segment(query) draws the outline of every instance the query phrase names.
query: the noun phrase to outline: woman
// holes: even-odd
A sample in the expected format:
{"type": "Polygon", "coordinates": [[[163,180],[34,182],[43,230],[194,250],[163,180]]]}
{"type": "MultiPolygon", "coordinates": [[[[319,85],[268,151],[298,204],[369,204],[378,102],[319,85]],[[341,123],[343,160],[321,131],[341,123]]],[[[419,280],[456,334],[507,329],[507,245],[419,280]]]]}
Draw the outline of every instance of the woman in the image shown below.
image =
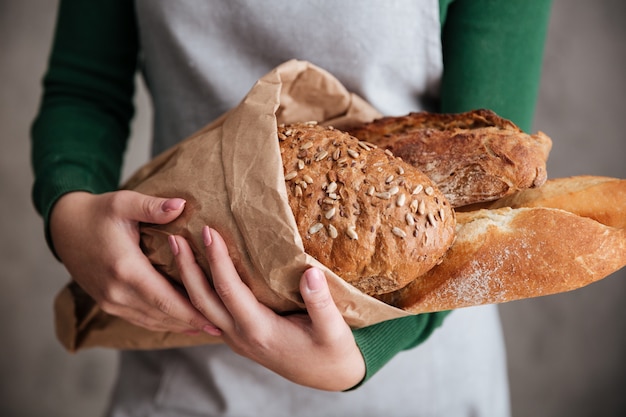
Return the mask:
{"type": "Polygon", "coordinates": [[[116,190],[132,112],[133,81],[137,67],[141,68],[154,104],[154,154],[162,151],[237,104],[257,79],[279,64],[293,58],[308,60],[334,74],[343,84],[385,114],[398,115],[421,110],[455,112],[488,107],[528,131],[534,110],[550,1],[542,0],[490,1],[486,0],[297,2],[267,1],[194,2],[190,1],[62,0],[41,108],[33,127],[34,203],[45,220],[47,241],[75,280],[96,300],[103,310],[150,329],[193,333],[203,331],[223,337],[223,345],[143,352],[122,351],[119,375],[109,412],[110,416],[345,415],[504,416],[509,414],[505,356],[496,308],[492,306],[468,309],[447,313],[423,314],[351,331],[332,305],[324,277],[312,268],[303,275],[301,288],[310,316],[296,321],[270,314],[249,295],[234,271],[218,233],[205,228],[206,251],[222,291],[214,294],[196,271],[184,239],[169,240],[181,270],[191,284],[187,291],[204,301],[195,307],[177,292],[155,271],[138,247],[137,222],[167,223],[177,218],[184,206],[184,199],[163,199],[116,190]],[[231,291],[247,294],[233,301],[231,291]]]}

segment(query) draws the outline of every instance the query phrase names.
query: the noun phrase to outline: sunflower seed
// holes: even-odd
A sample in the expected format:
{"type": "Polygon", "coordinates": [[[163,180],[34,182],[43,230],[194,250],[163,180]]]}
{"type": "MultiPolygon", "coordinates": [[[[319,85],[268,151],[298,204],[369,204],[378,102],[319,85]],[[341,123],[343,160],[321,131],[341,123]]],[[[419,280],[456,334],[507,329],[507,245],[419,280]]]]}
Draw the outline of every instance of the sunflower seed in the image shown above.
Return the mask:
{"type": "Polygon", "coordinates": [[[417,211],[420,215],[424,215],[426,211],[424,199],[423,201],[422,199],[419,203],[417,211]]]}
{"type": "Polygon", "coordinates": [[[373,196],[375,192],[375,187],[373,186],[369,186],[369,187],[366,193],[369,196],[373,196]]]}
{"type": "Polygon", "coordinates": [[[300,170],[304,169],[305,165],[305,163],[302,159],[298,159],[297,163],[297,167],[299,171],[300,170]]]}
{"type": "Polygon", "coordinates": [[[399,187],[395,186],[391,188],[390,187],[389,192],[392,196],[397,194],[399,191],[399,187]]]}
{"type": "Polygon", "coordinates": [[[328,156],[328,152],[326,150],[322,150],[315,155],[314,159],[318,162],[322,160],[328,156]]]}
{"type": "Polygon", "coordinates": [[[323,228],[323,224],[321,223],[317,223],[315,224],[309,228],[308,233],[312,235],[318,232],[323,228]]]}
{"type": "Polygon", "coordinates": [[[426,187],[424,191],[427,194],[425,195],[432,196],[434,193],[434,191],[433,187],[429,186],[427,187],[426,187]]]}
{"type": "Polygon", "coordinates": [[[414,218],[412,214],[411,213],[407,213],[405,217],[405,218],[407,225],[412,226],[415,224],[414,218]]]}
{"type": "Polygon", "coordinates": [[[393,227],[392,229],[392,233],[397,236],[401,238],[405,238],[406,237],[406,233],[401,229],[397,227],[393,227]]]}
{"type": "Polygon", "coordinates": [[[350,149],[348,149],[347,152],[348,153],[350,157],[357,159],[360,155],[357,151],[350,149]]]}
{"type": "Polygon", "coordinates": [[[285,180],[288,181],[294,179],[297,175],[297,171],[292,171],[285,175],[285,180]]]}
{"type": "Polygon", "coordinates": [[[336,210],[336,208],[335,207],[331,207],[330,209],[325,212],[324,217],[329,220],[333,218],[331,217],[334,217],[336,210]]]}
{"type": "Polygon", "coordinates": [[[375,194],[375,196],[381,199],[389,200],[391,198],[391,194],[388,192],[379,192],[375,194]]]}
{"type": "Polygon", "coordinates": [[[313,146],[313,142],[309,141],[310,142],[307,142],[302,145],[301,144],[300,150],[306,150],[312,147],[313,146]]]}
{"type": "Polygon", "coordinates": [[[336,228],[332,225],[330,223],[327,227],[328,233],[330,237],[334,239],[338,237],[338,232],[336,228]]]}
{"type": "Polygon", "coordinates": [[[405,194],[401,193],[403,194],[399,194],[396,200],[396,205],[399,207],[401,207],[405,204],[406,198],[405,194]]]}
{"type": "Polygon", "coordinates": [[[387,184],[391,183],[394,179],[394,176],[392,175],[390,175],[386,178],[385,183],[387,184]]]}
{"type": "Polygon", "coordinates": [[[356,233],[355,226],[348,226],[346,233],[348,237],[354,240],[358,240],[358,234],[356,233]]]}
{"type": "Polygon", "coordinates": [[[361,148],[367,151],[370,151],[371,149],[371,148],[367,143],[363,141],[359,141],[358,144],[361,148]]]}
{"type": "Polygon", "coordinates": [[[413,189],[412,194],[412,195],[416,195],[420,193],[424,187],[420,184],[413,189]]]}
{"type": "Polygon", "coordinates": [[[303,179],[306,183],[311,184],[313,183],[313,180],[309,175],[305,174],[303,175],[303,179]]]}

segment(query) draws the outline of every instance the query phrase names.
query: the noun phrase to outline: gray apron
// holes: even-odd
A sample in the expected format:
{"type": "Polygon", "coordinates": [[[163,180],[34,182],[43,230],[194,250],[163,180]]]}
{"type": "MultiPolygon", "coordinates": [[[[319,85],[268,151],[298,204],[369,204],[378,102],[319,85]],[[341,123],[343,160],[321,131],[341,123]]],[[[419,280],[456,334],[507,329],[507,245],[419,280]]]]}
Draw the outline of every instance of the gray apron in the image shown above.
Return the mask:
{"type": "MultiPolygon", "coordinates": [[[[331,72],[350,90],[364,98],[384,114],[399,115],[412,111],[430,110],[437,97],[442,71],[439,8],[437,0],[358,1],[253,1],[136,0],[143,57],[144,74],[154,105],[154,154],[159,153],[237,104],[259,78],[281,63],[294,58],[309,61],[331,72]]],[[[196,416],[360,416],[505,417],[510,414],[505,352],[496,306],[461,309],[453,312],[426,342],[411,350],[401,352],[360,388],[349,392],[335,393],[316,390],[294,384],[249,360],[235,354],[224,344],[156,351],[129,351],[121,353],[119,373],[108,415],[114,417],[139,416],[187,417],[196,416]]]]}

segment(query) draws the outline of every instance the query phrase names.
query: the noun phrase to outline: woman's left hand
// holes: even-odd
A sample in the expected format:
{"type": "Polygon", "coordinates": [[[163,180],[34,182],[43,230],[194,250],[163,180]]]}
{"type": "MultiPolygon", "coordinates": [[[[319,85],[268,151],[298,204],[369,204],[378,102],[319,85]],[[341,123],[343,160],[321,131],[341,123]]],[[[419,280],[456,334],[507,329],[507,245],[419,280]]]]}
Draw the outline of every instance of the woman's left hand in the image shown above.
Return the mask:
{"type": "Polygon", "coordinates": [[[213,288],[195,260],[188,242],[180,236],[170,236],[169,242],[176,259],[179,271],[192,303],[214,326],[205,326],[204,331],[215,336],[221,336],[233,351],[258,363],[295,383],[324,390],[339,391],[348,389],[359,383],[365,375],[365,363],[349,327],[334,303],[324,275],[319,269],[311,268],[305,271],[300,282],[300,289],[308,314],[279,315],[258,301],[251,291],[241,280],[233,264],[223,239],[215,230],[204,226],[203,237],[213,280],[213,288]]]}

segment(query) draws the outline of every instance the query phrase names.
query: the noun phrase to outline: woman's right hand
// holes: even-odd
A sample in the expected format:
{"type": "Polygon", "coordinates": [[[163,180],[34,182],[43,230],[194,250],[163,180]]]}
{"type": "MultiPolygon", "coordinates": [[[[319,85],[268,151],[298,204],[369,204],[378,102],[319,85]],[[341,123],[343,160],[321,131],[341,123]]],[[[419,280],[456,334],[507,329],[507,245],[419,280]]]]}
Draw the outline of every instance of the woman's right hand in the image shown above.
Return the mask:
{"type": "Polygon", "coordinates": [[[162,224],[171,222],[182,213],[186,201],[176,198],[169,199],[153,197],[131,191],[123,190],[97,195],[85,192],[73,192],[63,195],[54,206],[50,221],[50,229],[54,248],[73,279],[93,298],[103,311],[150,330],[195,333],[212,324],[194,308],[185,296],[180,293],[154,268],[139,247],[139,222],[162,224]]]}

